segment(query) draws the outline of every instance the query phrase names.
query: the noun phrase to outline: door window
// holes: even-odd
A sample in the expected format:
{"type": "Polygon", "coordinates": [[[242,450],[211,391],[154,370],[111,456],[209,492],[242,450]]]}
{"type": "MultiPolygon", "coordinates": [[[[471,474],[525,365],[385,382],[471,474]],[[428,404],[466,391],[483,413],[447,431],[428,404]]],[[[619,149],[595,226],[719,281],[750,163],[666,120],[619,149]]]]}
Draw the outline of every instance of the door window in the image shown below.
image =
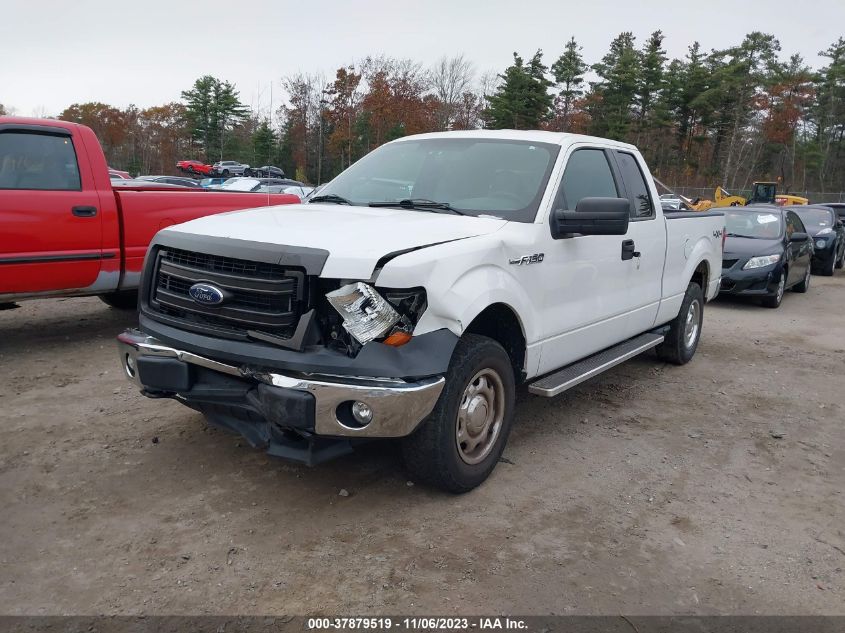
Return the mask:
{"type": "Polygon", "coordinates": [[[786,232],[788,240],[796,232],[807,232],[799,217],[795,213],[790,211],[791,212],[787,212],[785,221],[786,225],[786,232]]]}
{"type": "Polygon", "coordinates": [[[35,190],[81,190],[80,176],[76,156],[71,139],[65,136],[14,131],[0,132],[0,189],[35,190]]]}
{"type": "Polygon", "coordinates": [[[619,197],[614,178],[604,150],[598,149],[578,149],[570,156],[559,189],[555,207],[570,210],[574,210],[581,199],[589,197],[619,197]]]}
{"type": "Polygon", "coordinates": [[[629,198],[631,202],[631,219],[655,217],[649,189],[635,156],[626,152],[616,152],[617,163],[629,198]]]}

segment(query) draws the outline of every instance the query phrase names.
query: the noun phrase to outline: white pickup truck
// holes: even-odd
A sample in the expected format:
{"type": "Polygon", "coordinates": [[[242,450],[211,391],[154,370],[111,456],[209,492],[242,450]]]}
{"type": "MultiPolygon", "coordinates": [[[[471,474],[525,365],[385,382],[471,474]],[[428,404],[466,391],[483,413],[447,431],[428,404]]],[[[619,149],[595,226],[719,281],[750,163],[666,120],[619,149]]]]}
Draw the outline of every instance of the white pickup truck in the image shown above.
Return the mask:
{"type": "Polygon", "coordinates": [[[693,357],[701,334],[704,306],[719,290],[724,229],[722,213],[664,213],[647,167],[636,147],[604,139],[546,132],[505,130],[452,132],[411,136],[381,146],[339,175],[306,204],[255,209],[206,217],[160,231],[151,244],[141,282],[139,327],[119,335],[120,363],[146,396],[173,398],[202,413],[210,423],[243,435],[253,445],[276,455],[313,464],[353,450],[354,444],[375,438],[400,438],[410,476],[452,492],[466,492],[486,480],[500,458],[513,422],[516,385],[527,383],[529,393],[550,397],[652,347],[661,360],[683,365],[693,357]]]}

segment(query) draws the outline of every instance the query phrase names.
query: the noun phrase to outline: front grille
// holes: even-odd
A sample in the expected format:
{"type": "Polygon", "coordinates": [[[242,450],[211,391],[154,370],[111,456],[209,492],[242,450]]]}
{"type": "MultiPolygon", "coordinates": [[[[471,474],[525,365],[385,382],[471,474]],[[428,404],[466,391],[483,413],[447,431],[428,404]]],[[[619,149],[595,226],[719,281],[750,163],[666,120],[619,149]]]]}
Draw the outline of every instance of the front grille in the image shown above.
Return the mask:
{"type": "Polygon", "coordinates": [[[227,337],[245,338],[248,331],[254,330],[286,338],[290,337],[307,305],[307,277],[302,270],[271,263],[239,259],[164,247],[156,254],[154,275],[150,293],[150,307],[169,320],[175,320],[187,328],[213,332],[227,337]],[[218,305],[198,304],[189,294],[190,287],[200,282],[212,284],[224,292],[224,301],[218,305]]]}
{"type": "Polygon", "coordinates": [[[722,264],[723,269],[729,269],[733,267],[738,261],[738,259],[723,259],[723,266],[722,264]]]}

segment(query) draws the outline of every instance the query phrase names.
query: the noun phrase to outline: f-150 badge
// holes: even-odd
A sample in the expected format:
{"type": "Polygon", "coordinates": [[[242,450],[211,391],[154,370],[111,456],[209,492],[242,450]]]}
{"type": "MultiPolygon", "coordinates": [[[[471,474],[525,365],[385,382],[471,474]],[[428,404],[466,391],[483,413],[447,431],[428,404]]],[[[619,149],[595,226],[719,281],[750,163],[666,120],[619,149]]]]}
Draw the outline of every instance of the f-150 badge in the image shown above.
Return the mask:
{"type": "Polygon", "coordinates": [[[535,253],[535,254],[523,256],[522,258],[509,259],[509,264],[514,265],[525,265],[539,263],[543,261],[544,257],[544,253],[535,253]]]}

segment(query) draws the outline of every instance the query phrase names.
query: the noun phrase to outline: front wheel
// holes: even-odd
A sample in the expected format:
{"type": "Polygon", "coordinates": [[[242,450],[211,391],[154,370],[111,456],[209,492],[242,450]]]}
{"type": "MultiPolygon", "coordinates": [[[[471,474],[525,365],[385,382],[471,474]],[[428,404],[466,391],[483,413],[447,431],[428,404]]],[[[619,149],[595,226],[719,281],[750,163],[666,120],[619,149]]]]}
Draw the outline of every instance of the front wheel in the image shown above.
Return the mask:
{"type": "Polygon", "coordinates": [[[824,267],[820,273],[824,276],[832,276],[835,274],[836,264],[836,251],[834,248],[834,251],[830,258],[830,261],[824,265],[824,267]]]}
{"type": "Polygon", "coordinates": [[[762,300],[762,305],[769,308],[775,309],[780,306],[785,292],[786,284],[786,271],[784,268],[780,274],[777,287],[774,295],[765,297],[762,300]]]}
{"type": "Polygon", "coordinates": [[[402,452],[408,471],[414,479],[453,493],[463,493],[473,489],[485,481],[497,464],[507,441],[512,422],[515,399],[515,380],[510,358],[499,343],[484,336],[469,334],[463,336],[455,348],[445,379],[445,386],[432,413],[423,421],[415,432],[402,440],[402,452]]]}
{"type": "Polygon", "coordinates": [[[656,349],[657,354],[660,359],[677,365],[683,365],[690,361],[694,355],[699,342],[703,323],[704,298],[702,289],[697,282],[691,282],[688,286],[679,313],[671,323],[663,342],[656,349]]]}

